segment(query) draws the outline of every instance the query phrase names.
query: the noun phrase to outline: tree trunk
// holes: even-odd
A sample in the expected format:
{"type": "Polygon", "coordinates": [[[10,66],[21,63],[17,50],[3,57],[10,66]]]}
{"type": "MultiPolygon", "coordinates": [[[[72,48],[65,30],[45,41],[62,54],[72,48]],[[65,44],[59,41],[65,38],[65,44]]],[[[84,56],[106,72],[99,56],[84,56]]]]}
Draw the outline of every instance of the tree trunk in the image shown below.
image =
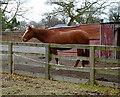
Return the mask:
{"type": "Polygon", "coordinates": [[[74,20],[74,18],[71,18],[68,24],[68,26],[71,26],[73,24],[74,20]]]}

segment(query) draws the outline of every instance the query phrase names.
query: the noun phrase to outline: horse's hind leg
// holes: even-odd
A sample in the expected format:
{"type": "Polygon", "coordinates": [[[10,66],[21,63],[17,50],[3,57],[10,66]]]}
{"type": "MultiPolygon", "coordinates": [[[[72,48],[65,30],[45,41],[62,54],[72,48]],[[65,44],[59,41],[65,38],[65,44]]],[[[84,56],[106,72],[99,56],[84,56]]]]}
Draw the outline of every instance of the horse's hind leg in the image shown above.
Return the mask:
{"type": "MultiPolygon", "coordinates": [[[[83,49],[77,49],[77,56],[82,56],[84,54],[83,49]]],[[[77,67],[79,63],[80,60],[77,60],[74,66],[75,67],[77,67]]],[[[83,66],[83,61],[82,64],[83,66]]]]}
{"type": "MultiPolygon", "coordinates": [[[[85,49],[84,53],[83,51],[83,56],[85,57],[89,57],[89,50],[85,49]]],[[[89,64],[89,61],[83,60],[82,62],[82,66],[85,67],[85,64],[89,64]]]]}
{"type": "MultiPolygon", "coordinates": [[[[84,53],[85,57],[89,57],[89,50],[87,49],[85,49],[85,55],[84,53]]],[[[89,64],[89,61],[84,61],[85,64],[89,64]]]]}
{"type": "MultiPolygon", "coordinates": [[[[51,51],[52,54],[57,55],[58,55],[57,49],[56,48],[52,48],[51,51]]],[[[56,64],[59,64],[59,62],[58,58],[55,58],[56,62],[56,64]]]]}

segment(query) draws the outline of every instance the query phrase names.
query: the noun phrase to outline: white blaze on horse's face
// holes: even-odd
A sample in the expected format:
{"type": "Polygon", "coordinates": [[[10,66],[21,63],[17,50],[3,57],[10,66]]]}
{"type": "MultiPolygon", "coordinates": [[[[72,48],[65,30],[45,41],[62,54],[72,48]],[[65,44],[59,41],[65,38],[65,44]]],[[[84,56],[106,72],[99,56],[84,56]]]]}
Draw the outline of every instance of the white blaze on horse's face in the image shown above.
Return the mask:
{"type": "Polygon", "coordinates": [[[23,35],[22,37],[22,41],[26,42],[27,41],[26,37],[25,37],[28,31],[28,28],[23,35]]]}
{"type": "Polygon", "coordinates": [[[22,41],[26,42],[32,38],[33,37],[33,33],[31,29],[27,29],[23,35],[22,37],[22,41]]]}
{"type": "Polygon", "coordinates": [[[27,39],[26,40],[25,36],[28,31],[29,30],[26,30],[23,36],[24,37],[23,40],[26,41],[27,39]]]}

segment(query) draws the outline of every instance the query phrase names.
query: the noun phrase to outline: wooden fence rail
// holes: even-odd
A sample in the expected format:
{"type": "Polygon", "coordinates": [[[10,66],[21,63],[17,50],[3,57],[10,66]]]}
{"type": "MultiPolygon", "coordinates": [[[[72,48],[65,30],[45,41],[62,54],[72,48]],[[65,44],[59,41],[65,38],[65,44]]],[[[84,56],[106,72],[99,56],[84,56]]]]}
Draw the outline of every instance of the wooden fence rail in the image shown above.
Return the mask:
{"type": "MultiPolygon", "coordinates": [[[[3,50],[5,49],[1,50],[2,55],[3,54],[7,54],[9,55],[8,60],[5,61],[8,62],[9,66],[9,73],[15,73],[17,72],[14,72],[18,70],[14,70],[14,65],[15,63],[19,64],[19,62],[17,62],[14,60],[13,59],[13,54],[16,54],[40,56],[45,57],[45,65],[43,64],[38,65],[45,68],[45,74],[42,74],[41,76],[47,79],[51,79],[51,78],[55,80],[66,81],[78,83],[89,84],[93,85],[97,84],[106,85],[104,86],[109,86],[117,88],[120,88],[120,83],[108,82],[95,80],[95,77],[96,73],[104,74],[113,75],[119,76],[120,72],[120,70],[119,72],[120,67],[117,67],[114,69],[116,70],[109,70],[104,68],[100,69],[100,67],[98,70],[96,66],[97,62],[104,62],[120,64],[120,59],[103,59],[96,57],[95,56],[95,51],[98,50],[103,50],[116,51],[120,51],[120,47],[114,46],[108,47],[110,46],[96,46],[88,45],[64,44],[55,44],[33,43],[11,42],[1,42],[0,45],[6,45],[8,46],[8,50],[7,51],[3,50]],[[90,57],[75,56],[57,55],[51,55],[50,52],[50,47],[68,48],[83,49],[89,49],[90,51],[90,57]],[[50,59],[51,57],[54,58],[77,59],[84,60],[88,60],[90,62],[90,66],[86,68],[78,68],[67,66],[55,65],[50,63],[50,59]],[[55,76],[50,73],[51,68],[56,69],[56,68],[64,70],[78,71],[85,72],[89,72],[90,74],[90,78],[88,79],[83,79],[68,77],[59,76],[55,76]],[[14,51],[14,46],[21,46],[38,47],[45,47],[45,54],[42,54],[30,52],[24,52],[14,51]],[[117,71],[116,69],[117,68],[117,71]]],[[[20,64],[24,65],[26,64],[21,62],[20,64]]],[[[21,71],[24,72],[21,74],[25,74],[25,72],[21,71]]],[[[20,71],[19,71],[16,73],[20,73],[20,71]]]]}
{"type": "Polygon", "coordinates": [[[7,35],[14,36],[21,35],[25,32],[23,31],[2,31],[2,33],[0,33],[0,35],[7,35]]]}

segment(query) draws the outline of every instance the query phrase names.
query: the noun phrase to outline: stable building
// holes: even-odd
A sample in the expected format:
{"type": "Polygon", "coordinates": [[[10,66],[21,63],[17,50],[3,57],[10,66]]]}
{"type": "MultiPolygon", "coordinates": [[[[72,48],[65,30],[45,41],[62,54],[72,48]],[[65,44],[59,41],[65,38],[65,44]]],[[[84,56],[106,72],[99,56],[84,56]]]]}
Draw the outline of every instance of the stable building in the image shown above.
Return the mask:
{"type": "MultiPolygon", "coordinates": [[[[54,27],[48,28],[52,30],[53,29],[57,31],[57,30],[61,31],[70,30],[82,30],[86,31],[89,35],[90,41],[90,45],[99,45],[114,46],[120,46],[120,21],[118,22],[110,22],[106,23],[94,24],[82,24],[74,26],[67,26],[63,24],[64,25],[58,25],[54,27]]],[[[99,52],[98,50],[98,57],[105,58],[115,58],[120,59],[120,52],[107,51],[103,51],[99,52]]],[[[65,51],[64,54],[66,53],[67,55],[67,52],[71,53],[75,53],[76,51],[74,50],[70,50],[72,51],[65,51]]],[[[62,53],[63,55],[63,52],[62,53]]]]}

